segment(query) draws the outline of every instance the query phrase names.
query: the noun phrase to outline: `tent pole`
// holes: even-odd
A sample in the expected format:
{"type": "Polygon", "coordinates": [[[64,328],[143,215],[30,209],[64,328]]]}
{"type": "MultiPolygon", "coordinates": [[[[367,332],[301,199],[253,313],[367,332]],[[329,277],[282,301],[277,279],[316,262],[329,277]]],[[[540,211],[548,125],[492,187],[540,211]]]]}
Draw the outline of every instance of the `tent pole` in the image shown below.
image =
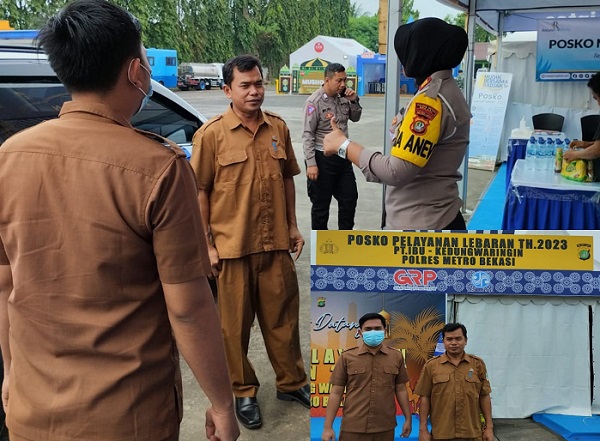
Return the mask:
{"type": "MultiPolygon", "coordinates": [[[[391,127],[393,118],[398,113],[399,104],[400,64],[393,45],[395,33],[402,21],[402,14],[403,0],[388,0],[387,48],[386,61],[386,83],[385,100],[384,135],[384,154],[389,154],[391,150],[391,141],[388,132],[388,128],[391,127]]],[[[382,203],[383,223],[385,219],[385,186],[383,186],[382,195],[382,203]]]]}
{"type": "Polygon", "coordinates": [[[497,67],[496,72],[503,72],[503,58],[502,54],[503,48],[504,20],[505,11],[499,11],[499,15],[497,43],[497,61],[496,65],[497,67]]]}
{"type": "MultiPolygon", "coordinates": [[[[464,86],[465,94],[465,98],[470,109],[472,99],[474,71],[474,48],[475,32],[476,16],[477,0],[471,0],[469,3],[469,10],[467,20],[467,25],[468,45],[466,57],[467,64],[466,69],[464,86]]],[[[468,168],[469,146],[467,146],[466,153],[461,166],[462,178],[462,183],[459,187],[459,195],[463,201],[463,212],[466,212],[468,175],[468,168]]]]}

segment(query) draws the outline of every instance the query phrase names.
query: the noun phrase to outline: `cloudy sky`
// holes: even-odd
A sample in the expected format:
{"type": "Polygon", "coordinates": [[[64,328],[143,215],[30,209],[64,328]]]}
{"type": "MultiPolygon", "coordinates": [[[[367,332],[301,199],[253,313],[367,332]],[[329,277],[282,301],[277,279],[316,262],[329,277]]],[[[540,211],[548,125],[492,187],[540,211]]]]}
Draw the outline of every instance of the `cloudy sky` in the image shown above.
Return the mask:
{"type": "MultiPolygon", "coordinates": [[[[439,3],[435,0],[414,0],[414,9],[419,10],[421,18],[428,17],[437,17],[442,19],[447,15],[454,15],[458,12],[457,10],[446,6],[439,3]]],[[[370,14],[378,12],[379,0],[350,0],[360,6],[361,10],[370,14]]]]}

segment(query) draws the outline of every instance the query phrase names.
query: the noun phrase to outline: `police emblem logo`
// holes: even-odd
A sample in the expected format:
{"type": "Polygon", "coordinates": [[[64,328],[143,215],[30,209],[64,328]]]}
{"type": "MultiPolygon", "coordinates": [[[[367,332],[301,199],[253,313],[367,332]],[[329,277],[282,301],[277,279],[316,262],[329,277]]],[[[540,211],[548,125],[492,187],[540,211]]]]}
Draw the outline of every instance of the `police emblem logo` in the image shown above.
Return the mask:
{"type": "Polygon", "coordinates": [[[334,116],[333,113],[329,112],[328,113],[327,112],[325,116],[327,119],[331,119],[334,116]]]}
{"type": "Polygon", "coordinates": [[[307,115],[309,116],[313,114],[311,113],[314,113],[316,109],[314,105],[310,104],[307,107],[307,115]]]}
{"type": "Polygon", "coordinates": [[[416,135],[421,136],[426,133],[428,124],[430,124],[426,121],[424,121],[415,117],[413,120],[412,124],[410,126],[410,130],[416,135]]]}

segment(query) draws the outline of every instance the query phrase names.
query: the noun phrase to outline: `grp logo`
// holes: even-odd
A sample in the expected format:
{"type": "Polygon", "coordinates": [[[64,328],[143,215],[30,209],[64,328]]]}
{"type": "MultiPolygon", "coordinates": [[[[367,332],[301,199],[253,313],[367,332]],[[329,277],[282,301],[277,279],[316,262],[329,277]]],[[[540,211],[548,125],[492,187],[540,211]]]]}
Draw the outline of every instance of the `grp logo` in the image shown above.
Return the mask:
{"type": "Polygon", "coordinates": [[[491,277],[487,272],[483,271],[477,271],[472,275],[471,280],[471,282],[475,288],[484,288],[488,287],[491,283],[491,277]]]}
{"type": "Polygon", "coordinates": [[[397,285],[408,287],[426,287],[432,282],[437,279],[437,275],[435,271],[430,270],[404,269],[400,269],[395,272],[393,277],[394,281],[397,285]]]}

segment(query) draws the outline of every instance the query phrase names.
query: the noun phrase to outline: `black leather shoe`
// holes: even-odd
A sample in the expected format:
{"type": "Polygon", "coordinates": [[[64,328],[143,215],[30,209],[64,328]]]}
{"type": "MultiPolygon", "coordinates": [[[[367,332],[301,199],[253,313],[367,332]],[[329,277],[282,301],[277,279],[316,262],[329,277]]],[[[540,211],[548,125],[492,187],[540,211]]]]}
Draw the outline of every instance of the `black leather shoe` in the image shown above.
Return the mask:
{"type": "Polygon", "coordinates": [[[256,397],[236,397],[235,399],[236,415],[239,422],[245,427],[249,429],[259,429],[262,425],[262,420],[259,406],[256,397]]]}
{"type": "Polygon", "coordinates": [[[308,384],[295,391],[289,392],[283,392],[277,391],[277,398],[281,400],[288,401],[296,401],[305,407],[310,409],[310,387],[308,384]]]}

